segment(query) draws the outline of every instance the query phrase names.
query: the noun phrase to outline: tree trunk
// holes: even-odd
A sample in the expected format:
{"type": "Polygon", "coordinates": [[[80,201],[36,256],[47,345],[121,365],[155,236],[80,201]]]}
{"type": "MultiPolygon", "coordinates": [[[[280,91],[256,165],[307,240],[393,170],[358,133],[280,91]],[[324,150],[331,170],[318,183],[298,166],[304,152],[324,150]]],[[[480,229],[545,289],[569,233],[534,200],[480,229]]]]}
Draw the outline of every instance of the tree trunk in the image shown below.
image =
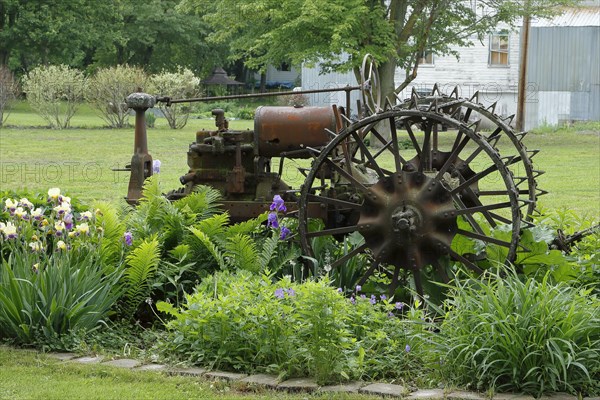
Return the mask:
{"type": "Polygon", "coordinates": [[[261,72],[260,77],[260,93],[265,93],[266,91],[266,72],[261,72]]]}
{"type": "Polygon", "coordinates": [[[385,107],[386,101],[386,97],[388,98],[392,105],[396,105],[396,97],[394,92],[396,87],[395,84],[395,80],[396,60],[393,58],[391,58],[377,67],[378,71],[380,80],[381,94],[381,108],[385,107]]]}

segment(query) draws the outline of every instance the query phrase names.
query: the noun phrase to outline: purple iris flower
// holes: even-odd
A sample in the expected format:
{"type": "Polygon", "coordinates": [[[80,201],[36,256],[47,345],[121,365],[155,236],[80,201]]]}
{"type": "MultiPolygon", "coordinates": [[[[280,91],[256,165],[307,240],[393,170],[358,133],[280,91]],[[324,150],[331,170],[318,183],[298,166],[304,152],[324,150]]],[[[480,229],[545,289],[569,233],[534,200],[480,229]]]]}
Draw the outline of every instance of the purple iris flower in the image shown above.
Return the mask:
{"type": "Polygon", "coordinates": [[[283,200],[280,195],[275,195],[273,199],[273,201],[270,206],[270,210],[273,211],[281,212],[285,213],[287,210],[283,200]]]}
{"type": "Polygon", "coordinates": [[[411,348],[410,345],[407,344],[405,347],[405,350],[407,353],[410,352],[411,348]]]}
{"type": "Polygon", "coordinates": [[[387,296],[384,294],[383,293],[380,297],[381,300],[383,301],[387,299],[387,296]]]}
{"type": "Polygon", "coordinates": [[[357,285],[356,288],[356,292],[360,292],[362,288],[362,287],[361,285],[357,285]]]}
{"type": "Polygon", "coordinates": [[[127,246],[131,246],[133,241],[132,233],[128,231],[124,233],[124,240],[127,246]]]}
{"type": "Polygon", "coordinates": [[[279,225],[277,215],[277,214],[273,212],[268,214],[267,227],[278,228],[279,228],[279,225]]]}
{"type": "Polygon", "coordinates": [[[340,287],[341,288],[337,288],[337,292],[340,293],[344,292],[342,291],[344,290],[340,287]]]}
{"type": "Polygon", "coordinates": [[[373,305],[377,303],[377,301],[375,295],[371,295],[370,300],[369,300],[372,305],[373,303],[373,305]]]}
{"type": "Polygon", "coordinates": [[[71,230],[73,227],[73,216],[70,212],[69,214],[66,214],[63,220],[63,221],[65,224],[65,229],[67,230],[71,230]]]}
{"type": "Polygon", "coordinates": [[[280,240],[285,240],[291,233],[290,229],[282,225],[280,235],[280,240]]]}
{"type": "Polygon", "coordinates": [[[354,305],[356,304],[356,300],[354,296],[353,296],[350,298],[350,302],[354,305]]]}
{"type": "Polygon", "coordinates": [[[401,310],[403,307],[403,303],[401,302],[396,302],[395,304],[395,308],[399,310],[401,310]]]}
{"type": "Polygon", "coordinates": [[[296,293],[294,289],[293,288],[289,288],[287,291],[288,296],[290,297],[294,297],[296,293]]]}
{"type": "Polygon", "coordinates": [[[279,289],[276,289],[274,294],[276,298],[281,299],[283,299],[285,296],[284,290],[281,288],[277,288],[279,289]]]}

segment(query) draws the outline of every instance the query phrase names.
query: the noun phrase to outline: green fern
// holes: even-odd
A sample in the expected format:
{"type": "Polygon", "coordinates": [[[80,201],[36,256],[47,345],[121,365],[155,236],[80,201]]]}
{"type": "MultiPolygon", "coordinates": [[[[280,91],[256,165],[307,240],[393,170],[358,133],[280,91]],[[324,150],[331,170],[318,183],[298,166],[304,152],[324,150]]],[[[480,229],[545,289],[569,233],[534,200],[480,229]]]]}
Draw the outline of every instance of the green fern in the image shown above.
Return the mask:
{"type": "Polygon", "coordinates": [[[140,304],[151,295],[151,281],[154,277],[160,258],[160,249],[158,240],[154,236],[153,238],[144,240],[141,244],[131,251],[126,260],[127,266],[124,277],[125,281],[125,296],[124,311],[125,317],[133,317],[140,304]]]}
{"type": "Polygon", "coordinates": [[[229,260],[228,263],[231,267],[254,272],[258,272],[261,268],[259,257],[256,247],[256,245],[250,236],[241,234],[236,234],[227,238],[227,242],[225,248],[225,257],[229,260]]]}
{"type": "Polygon", "coordinates": [[[96,217],[96,225],[103,228],[103,235],[100,252],[100,258],[103,265],[108,273],[112,272],[121,262],[122,258],[122,239],[126,229],[122,216],[114,205],[110,203],[103,202],[95,204],[95,207],[99,212],[96,217]]]}
{"type": "Polygon", "coordinates": [[[260,266],[260,270],[264,271],[268,268],[270,263],[274,259],[277,254],[277,249],[280,242],[277,237],[278,236],[273,235],[273,236],[267,238],[264,242],[260,253],[258,259],[260,266]]]}
{"type": "Polygon", "coordinates": [[[207,234],[199,229],[192,227],[188,228],[192,232],[194,240],[190,240],[189,242],[192,246],[195,244],[199,244],[209,251],[209,252],[217,263],[220,269],[225,270],[227,269],[227,264],[224,256],[219,248],[211,239],[207,234]]]}
{"type": "Polygon", "coordinates": [[[177,209],[183,212],[188,212],[194,214],[196,220],[199,221],[207,218],[219,212],[220,206],[218,203],[221,199],[221,195],[219,191],[209,186],[197,186],[194,192],[187,196],[173,203],[177,209]]]}

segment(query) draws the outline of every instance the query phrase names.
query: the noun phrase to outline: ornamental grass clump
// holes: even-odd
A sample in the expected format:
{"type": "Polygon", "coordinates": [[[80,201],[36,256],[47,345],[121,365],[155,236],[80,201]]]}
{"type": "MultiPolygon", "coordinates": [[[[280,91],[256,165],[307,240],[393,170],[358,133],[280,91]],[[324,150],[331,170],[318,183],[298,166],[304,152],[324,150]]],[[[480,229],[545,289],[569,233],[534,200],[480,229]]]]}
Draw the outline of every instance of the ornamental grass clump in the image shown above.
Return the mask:
{"type": "Polygon", "coordinates": [[[26,198],[16,199],[8,198],[3,200],[5,220],[0,222],[0,318],[0,338],[7,338],[19,344],[45,343],[72,331],[95,329],[107,316],[120,295],[118,284],[122,271],[119,264],[111,265],[104,263],[101,243],[104,230],[95,224],[97,215],[89,211],[78,212],[72,207],[70,198],[61,194],[58,188],[48,190],[47,202],[42,206],[37,207],[26,198]]]}
{"type": "Polygon", "coordinates": [[[600,300],[588,290],[577,289],[564,284],[552,284],[548,274],[541,280],[530,278],[521,280],[513,271],[505,274],[488,272],[481,280],[457,281],[446,304],[448,311],[442,324],[438,339],[439,351],[442,358],[442,371],[446,377],[457,384],[486,390],[491,389],[499,391],[521,391],[537,395],[547,392],[565,392],[597,395],[600,391],[600,300]]]}

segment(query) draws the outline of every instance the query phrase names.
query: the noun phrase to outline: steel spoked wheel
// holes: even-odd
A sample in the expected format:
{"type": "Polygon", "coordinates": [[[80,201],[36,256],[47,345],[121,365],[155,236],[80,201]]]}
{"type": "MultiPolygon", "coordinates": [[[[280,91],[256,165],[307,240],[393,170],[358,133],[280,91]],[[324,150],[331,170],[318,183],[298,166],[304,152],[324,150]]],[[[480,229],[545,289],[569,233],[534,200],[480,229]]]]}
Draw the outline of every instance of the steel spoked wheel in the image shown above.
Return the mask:
{"type": "Polygon", "coordinates": [[[380,79],[374,58],[369,53],[364,57],[360,72],[361,100],[369,115],[376,114],[382,110],[382,96],[380,79]]]}
{"type": "Polygon", "coordinates": [[[330,217],[323,227],[310,224],[306,208],[300,206],[299,221],[300,238],[304,254],[314,258],[313,239],[330,235],[337,238],[355,232],[363,238],[362,243],[332,262],[330,268],[343,268],[355,256],[365,253],[370,263],[357,284],[363,285],[376,271],[388,277],[390,296],[395,293],[402,272],[410,271],[417,293],[424,294],[420,271],[431,267],[442,277],[448,278],[442,259],[452,259],[477,272],[482,272],[474,260],[486,254],[472,254],[457,248],[453,243],[462,239],[474,240],[482,244],[482,249],[491,244],[502,247],[507,261],[514,259],[518,244],[522,202],[509,169],[510,160],[503,159],[490,142],[473,127],[442,112],[408,109],[382,112],[348,126],[337,133],[327,147],[315,153],[313,164],[302,188],[300,203],[319,202],[328,207],[330,217]],[[489,232],[501,225],[510,232],[510,239],[500,240],[489,232]],[[481,191],[494,191],[494,196],[480,196],[481,191]],[[451,131],[439,132],[439,126],[449,127],[451,131]],[[372,148],[364,143],[369,137],[372,148]],[[390,132],[381,132],[386,124],[390,132]]]}
{"type": "MultiPolygon", "coordinates": [[[[486,129],[485,139],[497,149],[501,155],[507,158],[511,158],[508,165],[520,195],[526,197],[528,201],[521,203],[525,224],[529,225],[535,212],[537,199],[548,192],[539,188],[536,179],[545,171],[535,170],[532,159],[540,150],[528,150],[522,141],[528,132],[516,132],[510,125],[515,115],[502,117],[495,113],[496,109],[496,102],[487,107],[478,103],[479,97],[478,91],[470,99],[458,98],[458,88],[455,88],[451,96],[441,94],[435,85],[430,95],[422,97],[413,92],[411,99],[404,102],[399,108],[437,109],[441,112],[448,114],[464,123],[475,125],[479,128],[486,129]]],[[[494,193],[484,192],[480,196],[494,195],[494,193]]]]}

